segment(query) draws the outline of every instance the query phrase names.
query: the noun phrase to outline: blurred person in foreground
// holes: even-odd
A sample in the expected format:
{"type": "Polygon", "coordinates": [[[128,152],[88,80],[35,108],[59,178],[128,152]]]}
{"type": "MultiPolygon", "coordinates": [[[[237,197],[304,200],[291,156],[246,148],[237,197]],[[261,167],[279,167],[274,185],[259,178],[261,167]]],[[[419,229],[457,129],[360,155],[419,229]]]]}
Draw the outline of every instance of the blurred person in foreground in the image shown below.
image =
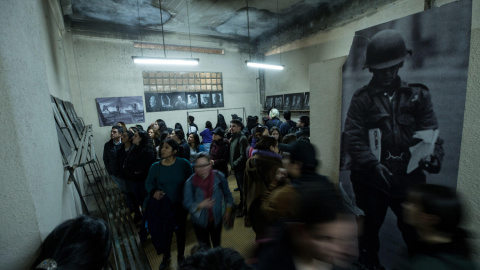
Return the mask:
{"type": "Polygon", "coordinates": [[[357,240],[357,227],[354,216],[348,212],[332,183],[326,182],[309,182],[293,188],[289,188],[289,192],[271,193],[272,197],[268,201],[270,210],[277,209],[277,216],[282,223],[275,239],[260,244],[257,253],[256,270],[270,269],[292,270],[299,269],[333,269],[337,267],[346,268],[356,259],[358,253],[357,240]]]}
{"type": "Polygon", "coordinates": [[[202,152],[195,157],[194,164],[194,173],[186,182],[184,189],[183,204],[184,208],[189,211],[195,234],[199,243],[209,247],[219,247],[221,240],[222,224],[228,221],[234,202],[232,195],[229,188],[227,180],[224,174],[218,171],[212,169],[212,163],[207,153],[202,152]],[[222,208],[226,208],[224,214],[222,214],[222,208]]]}
{"type": "Polygon", "coordinates": [[[111,240],[111,234],[107,223],[100,219],[88,216],[82,215],[75,218],[65,221],[56,227],[45,239],[40,247],[38,256],[30,269],[56,269],[60,270],[65,269],[73,270],[88,269],[97,270],[104,269],[107,265],[108,259],[110,255],[112,245],[111,240]]]}
{"type": "Polygon", "coordinates": [[[437,270],[450,269],[455,269],[459,270],[468,269],[477,269],[471,258],[471,251],[467,242],[467,233],[459,227],[463,217],[463,211],[461,203],[457,195],[454,190],[448,187],[430,184],[422,184],[411,189],[407,196],[407,200],[403,205],[405,222],[409,224],[415,228],[419,238],[419,242],[415,245],[415,249],[410,260],[410,269],[433,269],[437,270]]]}
{"type": "Polygon", "coordinates": [[[319,162],[316,158],[316,152],[314,146],[307,141],[299,140],[288,145],[280,144],[280,148],[284,153],[283,163],[284,169],[279,169],[276,178],[269,186],[263,197],[262,210],[270,223],[277,224],[277,232],[271,236],[276,240],[258,242],[259,246],[257,253],[257,269],[330,269],[334,267],[347,267],[356,260],[358,254],[357,239],[357,226],[355,222],[355,217],[343,201],[333,183],[329,181],[326,177],[315,172],[319,162]]]}

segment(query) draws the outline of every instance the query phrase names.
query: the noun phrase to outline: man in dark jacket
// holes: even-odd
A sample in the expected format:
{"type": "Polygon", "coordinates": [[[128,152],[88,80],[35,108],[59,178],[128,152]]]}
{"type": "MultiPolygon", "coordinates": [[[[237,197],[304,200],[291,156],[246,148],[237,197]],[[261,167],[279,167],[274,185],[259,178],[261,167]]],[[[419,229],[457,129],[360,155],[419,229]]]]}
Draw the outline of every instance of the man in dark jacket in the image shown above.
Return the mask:
{"type": "Polygon", "coordinates": [[[289,110],[285,110],[283,113],[283,117],[284,117],[286,121],[280,125],[280,132],[282,136],[283,137],[288,134],[290,129],[295,130],[296,130],[296,122],[292,121],[291,118],[291,113],[289,110]]]}
{"type": "Polygon", "coordinates": [[[238,204],[238,208],[237,217],[244,217],[243,208],[243,180],[245,167],[245,163],[247,159],[246,154],[246,150],[248,146],[247,138],[243,135],[242,130],[244,127],[243,123],[237,119],[233,119],[230,123],[231,140],[230,141],[230,164],[236,178],[237,184],[240,191],[240,203],[238,204]]]}
{"type": "Polygon", "coordinates": [[[368,269],[380,268],[378,253],[380,248],[378,234],[386,215],[389,206],[397,217],[397,224],[409,249],[415,240],[414,230],[403,221],[402,204],[405,200],[406,192],[410,186],[426,182],[426,177],[423,170],[433,173],[439,173],[443,155],[442,140],[435,135],[430,137],[434,153],[420,155],[421,161],[410,164],[412,155],[410,148],[423,140],[418,134],[428,133],[435,134],[438,125],[428,88],[421,84],[408,84],[398,76],[399,69],[403,67],[404,59],[412,52],[406,48],[404,40],[397,31],[388,29],[379,32],[372,37],[367,47],[365,67],[374,75],[369,84],[357,90],[352,98],[345,123],[346,149],[351,158],[351,180],[358,205],[365,213],[363,234],[359,242],[360,255],[359,262],[368,269]]]}
{"type": "Polygon", "coordinates": [[[124,131],[121,126],[113,126],[111,130],[111,135],[110,133],[111,138],[104,146],[103,159],[106,171],[115,182],[121,191],[124,193],[130,192],[128,186],[125,180],[119,177],[119,172],[116,155],[117,155],[117,151],[121,148],[121,136],[124,131]]]}
{"type": "Polygon", "coordinates": [[[297,139],[298,139],[304,136],[309,137],[310,137],[310,130],[309,126],[310,124],[310,120],[309,116],[302,115],[301,117],[300,115],[298,122],[297,120],[297,125],[298,131],[295,132],[295,135],[297,139]]]}

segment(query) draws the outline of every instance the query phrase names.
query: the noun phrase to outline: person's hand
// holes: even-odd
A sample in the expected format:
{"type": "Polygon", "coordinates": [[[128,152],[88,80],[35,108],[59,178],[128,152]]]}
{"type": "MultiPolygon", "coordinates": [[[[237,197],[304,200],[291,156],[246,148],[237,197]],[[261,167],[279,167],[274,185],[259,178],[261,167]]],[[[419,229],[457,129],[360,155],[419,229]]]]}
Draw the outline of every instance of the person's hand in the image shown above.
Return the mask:
{"type": "Polygon", "coordinates": [[[430,155],[423,158],[419,161],[419,167],[422,169],[427,171],[427,172],[436,174],[439,173],[439,172],[441,168],[441,164],[437,157],[434,155],[430,155]]]}
{"type": "Polygon", "coordinates": [[[165,196],[165,192],[160,190],[158,190],[153,194],[153,198],[157,199],[155,200],[159,200],[161,199],[165,196]]]}
{"type": "Polygon", "coordinates": [[[204,200],[198,204],[198,208],[201,209],[205,208],[208,209],[212,208],[215,203],[215,200],[211,198],[208,198],[204,200]]]}
{"type": "Polygon", "coordinates": [[[223,217],[223,223],[226,224],[229,222],[229,218],[231,214],[232,209],[230,208],[232,207],[227,207],[225,211],[225,213],[223,217]]]}
{"type": "Polygon", "coordinates": [[[374,170],[375,175],[377,179],[389,189],[391,187],[390,182],[389,182],[392,175],[392,174],[388,169],[387,167],[380,163],[379,163],[375,165],[374,170]]]}

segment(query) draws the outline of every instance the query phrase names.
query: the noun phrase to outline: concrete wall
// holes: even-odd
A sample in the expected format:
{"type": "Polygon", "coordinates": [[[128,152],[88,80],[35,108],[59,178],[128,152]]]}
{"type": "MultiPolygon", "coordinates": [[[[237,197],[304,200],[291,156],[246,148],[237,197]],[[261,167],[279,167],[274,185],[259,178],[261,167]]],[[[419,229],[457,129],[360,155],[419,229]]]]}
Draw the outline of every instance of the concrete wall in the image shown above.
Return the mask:
{"type": "MultiPolygon", "coordinates": [[[[77,72],[72,76],[72,93],[74,106],[86,123],[93,124],[95,145],[97,154],[101,157],[103,149],[103,145],[109,138],[110,127],[99,127],[95,98],[104,97],[144,96],[142,76],[142,71],[206,71],[223,73],[224,103],[225,107],[219,110],[223,114],[228,122],[231,118],[231,113],[242,114],[242,110],[227,110],[231,108],[245,107],[247,114],[258,114],[260,108],[258,96],[258,89],[256,81],[257,71],[246,68],[244,62],[249,56],[227,48],[224,55],[193,54],[193,58],[200,58],[200,66],[192,67],[164,66],[140,66],[133,63],[131,56],[148,56],[163,57],[163,51],[133,48],[133,41],[127,40],[118,40],[106,38],[96,38],[84,36],[74,36],[73,40],[76,65],[77,72]]],[[[146,127],[157,119],[164,119],[169,127],[173,127],[176,122],[181,123],[186,129],[187,110],[179,111],[145,113],[146,123],[139,123],[146,127]]],[[[206,120],[210,120],[215,126],[216,122],[216,111],[205,112],[201,110],[201,112],[192,113],[196,118],[197,124],[202,131],[206,120]]],[[[167,51],[167,57],[190,58],[190,53],[175,52],[167,51]]],[[[214,43],[203,43],[199,45],[196,41],[192,41],[194,46],[225,48],[222,44],[214,43]]],[[[160,35],[158,40],[147,40],[151,42],[162,43],[160,35]]]]}
{"type": "Polygon", "coordinates": [[[68,77],[65,72],[65,58],[58,26],[48,1],[2,1],[0,16],[1,29],[0,52],[0,138],[4,143],[0,152],[0,216],[0,227],[3,231],[0,235],[0,263],[2,269],[26,269],[32,261],[33,256],[41,242],[52,229],[63,220],[77,215],[72,194],[72,187],[66,185],[50,99],[50,94],[69,100],[70,96],[68,77]]]}
{"type": "MultiPolygon", "coordinates": [[[[313,120],[311,127],[311,140],[318,147],[323,165],[320,172],[338,182],[339,172],[341,107],[342,79],[342,67],[351,46],[355,31],[423,11],[424,5],[423,1],[407,0],[401,0],[380,8],[372,8],[368,15],[353,19],[341,26],[331,28],[309,37],[281,47],[278,51],[282,50],[282,62],[288,67],[282,72],[266,71],[266,95],[281,94],[293,92],[311,91],[311,109],[310,114],[313,120]]],[[[457,187],[459,192],[463,194],[467,209],[467,226],[476,236],[480,234],[480,227],[474,226],[480,222],[480,213],[477,209],[480,202],[478,194],[479,185],[477,178],[480,173],[480,165],[476,156],[480,149],[479,139],[480,121],[477,113],[480,108],[480,95],[477,91],[480,87],[480,0],[473,0],[472,15],[472,26],[470,56],[469,73],[460,163],[457,187]]],[[[475,259],[479,261],[480,240],[476,237],[473,242],[475,253],[475,259]]],[[[453,1],[434,1],[433,6],[440,6],[453,1]]],[[[278,55],[269,55],[266,60],[278,61],[278,55]]]]}

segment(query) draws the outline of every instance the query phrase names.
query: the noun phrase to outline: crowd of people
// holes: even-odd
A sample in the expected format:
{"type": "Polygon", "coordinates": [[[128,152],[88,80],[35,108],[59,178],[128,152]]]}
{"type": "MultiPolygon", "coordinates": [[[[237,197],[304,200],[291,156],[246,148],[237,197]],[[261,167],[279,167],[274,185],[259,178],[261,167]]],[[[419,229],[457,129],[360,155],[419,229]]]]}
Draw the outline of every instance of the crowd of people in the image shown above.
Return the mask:
{"type": "MultiPolygon", "coordinates": [[[[357,269],[365,269],[355,263],[361,251],[357,245],[363,231],[358,231],[359,211],[355,211],[356,206],[343,197],[337,186],[326,177],[317,173],[318,163],[316,150],[309,140],[309,116],[300,116],[297,122],[292,121],[289,110],[283,112],[284,121],[280,120],[278,109],[271,109],[267,120],[249,115],[245,125],[240,117],[234,114],[228,126],[223,115],[219,114],[215,127],[207,120],[203,129],[195,125],[193,116],[188,117],[187,135],[179,122],[171,129],[159,118],[145,130],[139,125],[128,128],[121,122],[112,127],[110,140],[105,144],[103,156],[106,170],[124,195],[126,206],[131,209],[134,222],[139,225],[140,237],[144,242],[148,231],[158,255],[164,254],[159,269],[167,269],[171,263],[171,246],[174,233],[176,235],[177,265],[182,269],[319,269],[346,268],[357,265],[357,269]],[[244,258],[235,250],[221,248],[221,234],[223,229],[231,229],[236,219],[244,219],[239,223],[252,228],[255,235],[254,253],[244,258]],[[192,223],[199,250],[186,259],[185,251],[187,221],[192,223]],[[235,178],[240,199],[235,202],[227,180],[229,175],[235,178]]],[[[423,269],[429,265],[436,265],[438,269],[472,269],[466,231],[460,229],[461,205],[455,191],[446,187],[424,184],[411,190],[404,206],[405,222],[417,232],[417,250],[411,250],[411,269],[423,269]]],[[[32,269],[61,269],[68,257],[59,257],[51,250],[76,241],[82,241],[78,246],[85,249],[95,241],[99,241],[95,248],[104,248],[93,257],[85,256],[94,260],[86,269],[101,269],[105,266],[111,246],[109,229],[103,221],[82,216],[58,226],[46,240],[32,269]],[[93,241],[83,241],[80,235],[72,236],[68,226],[92,237],[93,241]],[[55,263],[57,268],[41,268],[55,263]],[[103,237],[93,237],[101,232],[103,237]]]]}

